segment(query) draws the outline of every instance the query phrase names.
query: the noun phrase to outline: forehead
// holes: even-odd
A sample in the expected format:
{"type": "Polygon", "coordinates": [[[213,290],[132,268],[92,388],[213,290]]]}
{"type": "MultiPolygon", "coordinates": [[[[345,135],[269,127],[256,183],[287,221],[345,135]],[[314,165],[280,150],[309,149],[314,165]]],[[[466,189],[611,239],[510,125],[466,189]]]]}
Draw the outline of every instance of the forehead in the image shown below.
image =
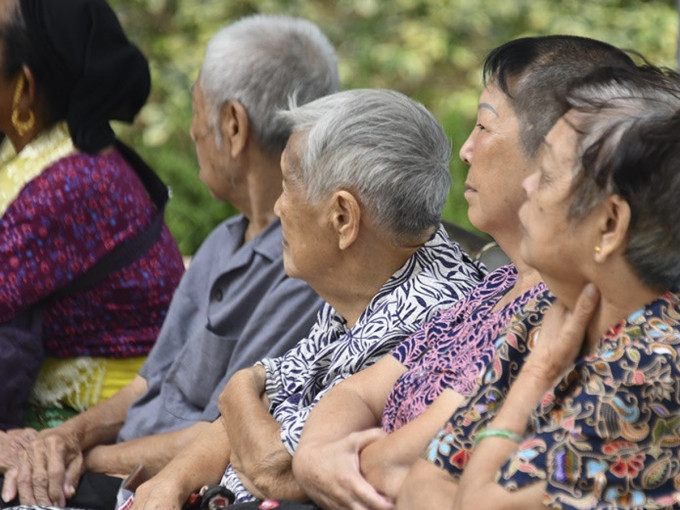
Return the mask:
{"type": "Polygon", "coordinates": [[[517,117],[508,96],[497,86],[492,82],[485,87],[480,96],[479,103],[479,108],[480,112],[485,110],[490,112],[494,115],[505,120],[517,117]]]}
{"type": "Polygon", "coordinates": [[[300,132],[293,132],[289,138],[285,147],[282,157],[283,162],[282,171],[285,175],[290,175],[291,171],[295,174],[295,170],[299,165],[301,156],[300,152],[304,135],[300,132]]]}

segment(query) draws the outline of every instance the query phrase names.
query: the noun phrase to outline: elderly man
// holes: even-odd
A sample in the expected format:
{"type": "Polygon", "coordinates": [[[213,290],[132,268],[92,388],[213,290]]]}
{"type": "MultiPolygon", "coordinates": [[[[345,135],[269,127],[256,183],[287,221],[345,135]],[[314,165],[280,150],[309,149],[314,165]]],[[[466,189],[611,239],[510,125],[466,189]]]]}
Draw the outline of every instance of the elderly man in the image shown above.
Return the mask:
{"type": "Polygon", "coordinates": [[[242,501],[257,497],[293,498],[302,496],[291,474],[291,462],[306,416],[325,392],[351,374],[376,361],[442,307],[449,307],[478,283],[483,274],[460,248],[450,242],[439,223],[449,186],[450,144],[440,125],[424,107],[395,91],[355,90],[331,95],[281,114],[294,128],[282,157],[283,191],[274,209],[282,221],[285,272],[306,281],[327,302],[309,334],[283,356],[266,359],[233,375],[219,401],[223,419],[218,420],[152,479],[138,488],[134,509],[179,509],[189,494],[203,485],[217,482],[229,463],[224,483],[242,501]]]}
{"type": "MultiPolygon", "coordinates": [[[[156,345],[135,381],[110,399],[54,429],[41,432],[20,457],[15,453],[35,432],[2,436],[0,463],[6,473],[2,497],[7,502],[15,496],[17,485],[22,502],[63,505],[78,484],[84,460],[87,469],[96,473],[127,474],[140,462],[153,474],[218,417],[217,398],[232,373],[266,356],[280,356],[308,333],[322,301],[303,281],[286,277],[282,261],[281,226],[272,209],[281,191],[280,157],[291,128],[275,115],[294,94],[302,103],[335,91],[338,86],[337,59],[332,46],[316,26],[304,20],[270,16],[257,16],[243,19],[219,31],[208,45],[200,76],[193,89],[194,116],[191,131],[200,164],[200,178],[217,199],[230,201],[243,213],[217,226],[196,254],[175,295],[156,345]]],[[[94,487],[100,497],[110,486],[113,498],[103,507],[112,506],[120,480],[94,487]]]]}

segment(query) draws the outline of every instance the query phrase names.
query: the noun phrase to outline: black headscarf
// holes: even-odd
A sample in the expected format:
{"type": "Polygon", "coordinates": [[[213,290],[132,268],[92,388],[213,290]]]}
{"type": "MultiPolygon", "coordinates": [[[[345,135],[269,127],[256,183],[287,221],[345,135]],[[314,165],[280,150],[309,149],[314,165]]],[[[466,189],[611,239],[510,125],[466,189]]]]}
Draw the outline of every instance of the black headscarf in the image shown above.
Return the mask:
{"type": "Polygon", "coordinates": [[[44,86],[65,103],[67,124],[75,146],[86,152],[96,152],[113,143],[115,135],[109,125],[110,119],[130,122],[145,103],[150,90],[150,75],[147,61],[138,48],[128,41],[116,16],[105,0],[20,0],[20,5],[35,57],[42,69],[41,80],[44,86]]]}

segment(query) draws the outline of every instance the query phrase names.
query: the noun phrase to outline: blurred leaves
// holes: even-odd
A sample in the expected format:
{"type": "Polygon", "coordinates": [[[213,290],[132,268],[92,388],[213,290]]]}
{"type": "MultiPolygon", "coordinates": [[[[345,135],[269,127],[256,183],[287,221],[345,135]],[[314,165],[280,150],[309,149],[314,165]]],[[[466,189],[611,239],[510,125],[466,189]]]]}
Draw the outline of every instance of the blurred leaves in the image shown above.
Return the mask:
{"type": "MultiPolygon", "coordinates": [[[[593,37],[640,52],[654,64],[675,67],[678,20],[673,0],[413,0],[110,0],[128,33],[151,60],[153,88],[149,101],[132,127],[119,127],[121,136],[130,140],[173,189],[173,196],[165,216],[184,253],[191,254],[217,222],[234,212],[233,207],[213,200],[198,179],[197,163],[189,134],[191,119],[190,87],[199,69],[206,43],[217,29],[245,15],[256,13],[282,14],[304,17],[317,23],[335,45],[339,55],[343,88],[384,87],[399,90],[424,103],[443,124],[458,151],[474,122],[477,100],[481,85],[481,64],[489,49],[520,36],[564,33],[593,37]]],[[[466,168],[455,155],[452,163],[453,185],[444,215],[446,219],[468,226],[462,192],[466,168]]]]}

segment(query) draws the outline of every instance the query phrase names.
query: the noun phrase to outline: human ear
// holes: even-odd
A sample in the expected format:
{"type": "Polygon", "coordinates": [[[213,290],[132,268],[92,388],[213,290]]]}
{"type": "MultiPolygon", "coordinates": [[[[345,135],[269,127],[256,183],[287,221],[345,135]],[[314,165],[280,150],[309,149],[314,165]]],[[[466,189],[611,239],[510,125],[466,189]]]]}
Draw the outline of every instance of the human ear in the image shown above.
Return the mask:
{"type": "Polygon", "coordinates": [[[603,262],[613,254],[619,250],[624,249],[628,236],[628,231],[630,224],[631,213],[629,203],[620,196],[615,194],[607,197],[602,205],[602,209],[601,213],[602,217],[599,221],[600,229],[600,241],[598,245],[600,249],[595,251],[595,262],[603,262]]]}
{"type": "Polygon", "coordinates": [[[358,238],[360,225],[361,211],[358,201],[353,194],[345,190],[341,190],[333,194],[331,206],[331,222],[333,230],[335,231],[338,239],[338,246],[340,250],[344,250],[350,247],[358,238]]]}
{"type": "Polygon", "coordinates": [[[241,154],[247,146],[249,130],[249,120],[247,111],[243,104],[236,100],[228,101],[222,106],[220,114],[220,128],[222,137],[227,139],[230,147],[231,157],[235,158],[241,154]]]}
{"type": "Polygon", "coordinates": [[[24,75],[26,82],[25,88],[23,92],[24,96],[28,98],[28,107],[30,108],[34,107],[36,99],[36,83],[34,74],[28,66],[22,65],[21,71],[24,75]]]}

